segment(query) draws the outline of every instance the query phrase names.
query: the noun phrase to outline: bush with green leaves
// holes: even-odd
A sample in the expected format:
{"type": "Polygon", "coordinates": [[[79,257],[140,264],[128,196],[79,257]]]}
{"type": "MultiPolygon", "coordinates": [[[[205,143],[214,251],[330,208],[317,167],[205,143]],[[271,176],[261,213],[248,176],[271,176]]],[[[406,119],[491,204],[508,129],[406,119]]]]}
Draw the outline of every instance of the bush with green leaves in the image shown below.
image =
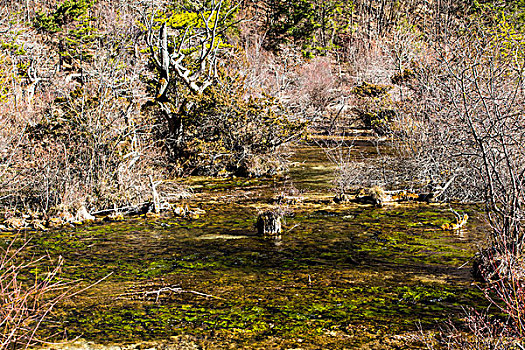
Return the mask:
{"type": "Polygon", "coordinates": [[[301,46],[305,57],[311,57],[315,54],[323,54],[338,44],[338,36],[346,32],[349,28],[348,16],[353,5],[351,2],[336,0],[317,1],[307,0],[293,0],[289,1],[277,0],[267,0],[266,5],[266,22],[264,26],[266,30],[266,48],[272,51],[278,51],[282,44],[291,43],[297,46],[301,46]]]}
{"type": "Polygon", "coordinates": [[[66,0],[58,5],[55,10],[53,10],[48,13],[38,12],[33,23],[34,27],[38,29],[51,38],[57,52],[60,57],[60,67],[66,70],[77,70],[81,67],[83,62],[91,61],[97,50],[99,44],[95,41],[100,35],[95,27],[96,20],[90,13],[96,2],[89,0],[66,0]]]}
{"type": "Polygon", "coordinates": [[[201,94],[190,94],[188,101],[194,107],[184,112],[186,127],[184,158],[176,160],[193,174],[204,174],[208,175],[231,174],[242,176],[252,176],[273,175],[283,169],[286,163],[285,155],[286,145],[300,136],[305,130],[305,123],[290,119],[284,108],[273,97],[262,95],[257,97],[251,96],[245,87],[244,78],[235,73],[231,74],[222,73],[218,83],[208,88],[201,94]]]}
{"type": "Polygon", "coordinates": [[[56,33],[62,30],[64,25],[78,19],[86,14],[87,10],[93,5],[93,1],[89,0],[66,0],[58,5],[56,9],[50,13],[38,12],[34,22],[34,26],[50,33],[56,33]]]}

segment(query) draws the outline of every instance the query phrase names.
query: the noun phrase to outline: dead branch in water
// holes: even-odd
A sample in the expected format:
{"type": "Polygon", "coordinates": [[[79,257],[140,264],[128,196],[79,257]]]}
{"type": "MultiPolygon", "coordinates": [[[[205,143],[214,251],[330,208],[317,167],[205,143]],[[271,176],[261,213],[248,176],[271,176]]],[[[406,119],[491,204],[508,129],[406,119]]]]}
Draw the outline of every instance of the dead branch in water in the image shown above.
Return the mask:
{"type": "Polygon", "coordinates": [[[146,298],[151,295],[156,295],[155,302],[158,302],[159,298],[162,293],[177,293],[175,294],[189,293],[200,296],[212,298],[221,300],[225,300],[223,298],[208,294],[192,290],[185,290],[179,287],[171,286],[166,286],[156,290],[144,291],[140,291],[130,292],[121,294],[116,298],[122,298],[128,296],[134,296],[138,295],[145,299],[146,298]]]}

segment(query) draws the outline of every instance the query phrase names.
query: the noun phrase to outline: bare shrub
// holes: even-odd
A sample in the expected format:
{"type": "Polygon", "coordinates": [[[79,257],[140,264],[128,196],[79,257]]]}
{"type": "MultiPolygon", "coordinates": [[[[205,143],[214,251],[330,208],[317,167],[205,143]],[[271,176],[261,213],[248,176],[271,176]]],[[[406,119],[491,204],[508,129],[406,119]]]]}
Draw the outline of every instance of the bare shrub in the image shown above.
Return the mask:
{"type": "MultiPolygon", "coordinates": [[[[0,68],[6,77],[2,97],[6,101],[0,113],[0,155],[2,159],[0,173],[0,200],[4,206],[48,211],[57,206],[73,209],[85,204],[89,210],[138,203],[150,194],[147,176],[160,170],[152,166],[152,158],[162,164],[162,158],[155,154],[158,150],[152,134],[155,124],[140,114],[145,98],[145,89],[141,78],[146,62],[138,55],[137,38],[140,33],[133,21],[127,21],[135,9],[116,4],[112,6],[86,4],[87,10],[99,15],[100,19],[95,27],[93,17],[80,16],[76,19],[69,19],[63,23],[59,34],[48,32],[46,28],[35,29],[20,21],[0,32],[4,45],[0,53],[0,68]]],[[[54,11],[52,6],[43,8],[41,13],[54,11]]],[[[7,8],[8,13],[14,12],[16,8],[7,8]]]]}
{"type": "Polygon", "coordinates": [[[0,349],[6,349],[27,348],[40,342],[36,335],[36,332],[46,317],[48,317],[53,307],[67,295],[71,286],[58,278],[63,261],[52,261],[48,256],[28,262],[22,258],[22,251],[28,248],[27,242],[19,248],[14,247],[15,240],[0,252],[0,349]],[[26,278],[29,270],[39,270],[38,274],[31,279],[26,278]],[[51,262],[51,268],[44,267],[45,260],[51,262]]]}
{"type": "Polygon", "coordinates": [[[93,208],[97,208],[127,204],[143,200],[141,196],[148,192],[147,174],[143,170],[145,155],[143,145],[148,142],[142,133],[149,129],[136,124],[136,105],[132,98],[127,102],[123,102],[119,93],[111,90],[110,82],[95,78],[70,91],[66,90],[61,97],[57,97],[50,105],[40,122],[28,128],[26,137],[31,148],[30,152],[25,152],[26,159],[35,164],[30,168],[24,162],[18,170],[30,187],[20,190],[27,200],[33,200],[44,212],[57,205],[72,206],[86,204],[93,208]],[[122,109],[127,103],[127,109],[122,109]]]}
{"type": "Polygon", "coordinates": [[[336,165],[334,184],[336,189],[336,194],[345,194],[359,186],[360,182],[359,179],[362,173],[359,168],[356,161],[351,155],[352,147],[351,145],[347,145],[344,141],[330,145],[325,143],[323,148],[330,162],[336,165]]]}
{"type": "Polygon", "coordinates": [[[525,260],[522,251],[518,251],[517,245],[509,241],[505,246],[500,245],[491,247],[481,251],[474,264],[473,269],[474,275],[484,281],[483,290],[488,300],[501,311],[508,316],[508,332],[516,336],[525,337],[525,260]]]}
{"type": "MultiPolygon", "coordinates": [[[[465,168],[472,173],[470,187],[479,189],[479,199],[485,200],[496,240],[501,242],[510,241],[522,246],[522,229],[524,193],[523,167],[525,156],[521,142],[524,136],[525,98],[523,84],[523,42],[510,32],[500,29],[493,33],[488,33],[474,24],[467,29],[473,34],[460,34],[454,39],[447,41],[436,39],[435,63],[420,70],[419,97],[426,108],[416,115],[416,119],[427,126],[426,136],[435,149],[429,155],[445,154],[455,169],[465,168]]],[[[443,162],[438,159],[437,164],[447,162],[443,162]]]]}
{"type": "Polygon", "coordinates": [[[311,59],[305,59],[297,48],[287,46],[282,48],[279,55],[267,50],[263,47],[264,35],[255,34],[256,28],[247,24],[240,25],[243,50],[243,60],[235,67],[246,77],[245,84],[246,89],[256,96],[260,96],[264,93],[276,98],[279,102],[289,110],[291,118],[300,118],[312,122],[316,128],[322,125],[331,115],[330,107],[336,105],[341,99],[343,94],[341,90],[337,61],[329,55],[322,57],[315,57],[311,59]]]}
{"type": "Polygon", "coordinates": [[[335,89],[337,85],[337,79],[333,72],[334,63],[329,57],[316,57],[298,67],[296,80],[294,85],[296,86],[292,93],[292,99],[291,104],[293,109],[305,118],[313,122],[325,119],[327,108],[337,96],[335,89]]]}
{"type": "Polygon", "coordinates": [[[523,349],[521,342],[521,338],[516,336],[512,331],[507,322],[501,320],[496,318],[487,316],[486,313],[480,313],[474,310],[465,310],[466,314],[462,326],[457,326],[451,323],[442,329],[436,334],[425,333],[421,332],[418,340],[425,344],[426,348],[430,350],[441,349],[459,350],[463,349],[480,350],[516,350],[523,349]]]}

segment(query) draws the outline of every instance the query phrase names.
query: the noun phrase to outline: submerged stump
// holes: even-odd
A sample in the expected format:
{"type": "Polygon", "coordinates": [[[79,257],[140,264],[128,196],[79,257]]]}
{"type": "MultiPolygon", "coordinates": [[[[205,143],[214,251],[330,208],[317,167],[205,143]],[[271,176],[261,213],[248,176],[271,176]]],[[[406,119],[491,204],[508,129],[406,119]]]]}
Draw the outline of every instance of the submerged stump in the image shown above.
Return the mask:
{"type": "Polygon", "coordinates": [[[275,212],[271,211],[267,211],[262,213],[258,216],[256,227],[257,225],[258,234],[263,237],[276,238],[280,237],[282,231],[281,216],[275,212]]]}

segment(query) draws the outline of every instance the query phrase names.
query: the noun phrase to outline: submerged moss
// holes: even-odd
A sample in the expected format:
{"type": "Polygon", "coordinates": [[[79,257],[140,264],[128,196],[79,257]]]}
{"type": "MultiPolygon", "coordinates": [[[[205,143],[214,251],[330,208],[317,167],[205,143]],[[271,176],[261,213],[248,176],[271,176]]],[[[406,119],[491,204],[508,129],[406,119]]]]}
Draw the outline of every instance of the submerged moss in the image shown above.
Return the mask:
{"type": "Polygon", "coordinates": [[[116,341],[147,340],[183,334],[206,335],[217,334],[238,344],[255,344],[271,336],[291,344],[298,338],[302,340],[301,344],[361,344],[374,338],[379,330],[383,334],[398,334],[413,330],[419,321],[426,328],[461,312],[461,305],[479,304],[481,296],[456,269],[471,256],[472,248],[449,232],[444,232],[437,227],[436,221],[448,212],[443,208],[420,205],[402,208],[381,209],[361,207],[312,211],[300,210],[287,219],[287,226],[294,229],[283,235],[282,241],[269,241],[255,236],[254,221],[255,211],[240,205],[230,204],[216,207],[212,205],[205,208],[210,214],[197,220],[166,218],[150,222],[143,219],[60,232],[37,234],[35,249],[50,250],[65,257],[68,263],[64,267],[65,276],[93,282],[111,273],[110,278],[91,290],[102,300],[95,303],[88,297],[80,299],[74,308],[64,307],[62,319],[71,337],[79,335],[92,340],[116,341]],[[182,287],[183,293],[170,292],[150,293],[166,287],[182,287]],[[215,233],[216,239],[197,239],[215,233]],[[235,240],[220,237],[239,235],[235,240]],[[366,329],[365,335],[358,329],[366,329]]]}

